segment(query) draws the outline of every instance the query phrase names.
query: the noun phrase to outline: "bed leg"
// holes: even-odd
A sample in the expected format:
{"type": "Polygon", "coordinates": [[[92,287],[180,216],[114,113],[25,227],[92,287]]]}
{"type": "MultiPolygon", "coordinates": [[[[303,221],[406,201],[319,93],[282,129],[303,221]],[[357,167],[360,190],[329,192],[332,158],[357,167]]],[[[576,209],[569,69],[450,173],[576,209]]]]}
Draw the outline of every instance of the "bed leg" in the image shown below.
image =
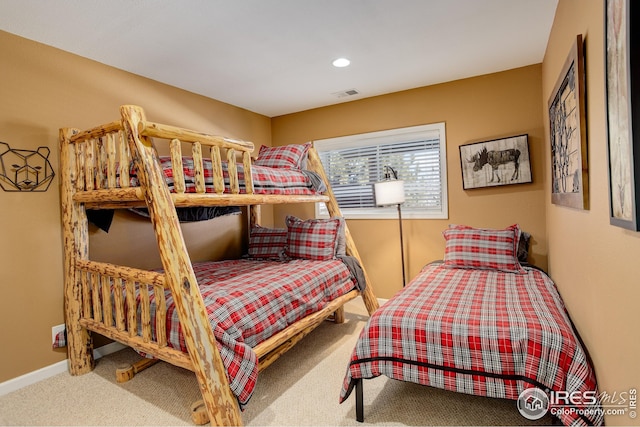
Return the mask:
{"type": "Polygon", "coordinates": [[[154,359],[144,358],[130,365],[117,368],[116,371],[116,381],[121,384],[130,380],[138,373],[147,368],[156,364],[160,359],[154,359]]]}
{"type": "Polygon", "coordinates": [[[333,319],[334,323],[339,324],[345,323],[344,306],[342,306],[340,307],[334,311],[333,315],[333,319]]]}
{"type": "Polygon", "coordinates": [[[191,409],[191,416],[192,420],[195,425],[203,425],[209,423],[210,419],[209,418],[206,407],[203,400],[199,400],[192,404],[191,409]]]}
{"type": "Polygon", "coordinates": [[[363,392],[363,382],[362,378],[356,380],[355,384],[356,410],[356,420],[359,422],[364,422],[364,415],[363,392]]]}

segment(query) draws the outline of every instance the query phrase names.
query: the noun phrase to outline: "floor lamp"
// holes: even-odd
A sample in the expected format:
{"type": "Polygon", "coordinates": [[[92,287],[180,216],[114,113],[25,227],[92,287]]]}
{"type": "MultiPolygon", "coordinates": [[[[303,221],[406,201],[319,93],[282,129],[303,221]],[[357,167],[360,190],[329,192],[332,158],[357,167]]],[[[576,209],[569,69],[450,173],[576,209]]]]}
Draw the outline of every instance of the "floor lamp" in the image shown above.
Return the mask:
{"type": "Polygon", "coordinates": [[[375,201],[376,205],[383,206],[397,205],[399,221],[400,242],[401,252],[402,275],[403,279],[403,288],[406,284],[403,236],[402,222],[401,205],[405,200],[404,185],[404,181],[397,179],[397,172],[389,166],[385,166],[385,181],[374,183],[375,201]],[[393,175],[394,179],[391,178],[390,170],[393,175]]]}

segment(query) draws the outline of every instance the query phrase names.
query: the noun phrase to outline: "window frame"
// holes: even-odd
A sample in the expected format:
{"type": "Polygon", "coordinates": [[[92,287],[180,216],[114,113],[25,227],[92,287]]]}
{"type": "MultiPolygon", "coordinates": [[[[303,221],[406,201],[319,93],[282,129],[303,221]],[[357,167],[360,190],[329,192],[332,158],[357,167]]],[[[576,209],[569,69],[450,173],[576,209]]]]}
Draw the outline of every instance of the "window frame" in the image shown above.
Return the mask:
{"type": "MultiPolygon", "coordinates": [[[[324,139],[312,141],[318,153],[340,149],[361,146],[369,146],[407,141],[414,139],[427,138],[437,131],[439,136],[439,158],[441,197],[440,211],[429,211],[418,208],[409,208],[402,205],[402,217],[410,219],[448,219],[448,192],[446,150],[446,127],[444,122],[436,123],[378,131],[324,139]]],[[[341,208],[342,215],[348,219],[398,219],[397,205],[386,207],[356,208],[341,208]]],[[[317,218],[327,218],[329,214],[320,210],[323,203],[315,203],[315,214],[317,218]]]]}

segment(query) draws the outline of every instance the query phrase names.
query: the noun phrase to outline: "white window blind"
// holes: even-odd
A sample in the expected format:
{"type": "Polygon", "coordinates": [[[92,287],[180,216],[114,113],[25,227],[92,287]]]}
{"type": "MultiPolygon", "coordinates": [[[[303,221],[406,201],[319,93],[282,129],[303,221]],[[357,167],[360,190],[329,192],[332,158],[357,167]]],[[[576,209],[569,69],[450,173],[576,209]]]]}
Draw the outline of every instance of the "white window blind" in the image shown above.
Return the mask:
{"type": "MultiPolygon", "coordinates": [[[[343,215],[348,218],[393,218],[398,216],[395,207],[380,208],[375,206],[373,183],[384,180],[385,166],[391,166],[398,174],[398,179],[404,180],[405,194],[405,202],[402,206],[403,216],[414,218],[448,218],[446,183],[446,144],[444,123],[433,124],[315,141],[315,145],[318,151],[329,181],[343,215]]],[[[327,216],[324,204],[318,204],[317,216],[327,216]]]]}

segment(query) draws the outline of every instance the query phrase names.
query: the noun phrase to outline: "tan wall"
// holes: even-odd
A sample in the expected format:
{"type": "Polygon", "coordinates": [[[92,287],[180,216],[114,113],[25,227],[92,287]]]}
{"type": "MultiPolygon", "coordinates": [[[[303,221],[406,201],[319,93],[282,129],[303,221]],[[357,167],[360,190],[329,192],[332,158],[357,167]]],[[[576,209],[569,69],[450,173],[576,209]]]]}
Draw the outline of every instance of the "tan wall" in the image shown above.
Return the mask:
{"type": "MultiPolygon", "coordinates": [[[[595,363],[600,389],[612,393],[640,386],[640,376],[637,362],[640,346],[636,329],[640,311],[640,290],[634,267],[640,252],[640,234],[609,226],[604,93],[603,6],[601,0],[560,0],[543,64],[274,118],[267,118],[120,71],[0,32],[0,76],[0,140],[18,148],[33,149],[43,145],[51,148],[51,161],[57,171],[57,135],[59,126],[87,127],[114,119],[120,103],[141,103],[152,120],[164,121],[262,143],[279,145],[385,129],[444,121],[447,125],[449,220],[404,220],[409,274],[413,277],[425,263],[442,257],[444,242],[440,233],[450,223],[465,223],[477,226],[503,227],[516,221],[533,234],[532,262],[549,270],[595,363]],[[590,210],[584,212],[550,204],[547,101],[576,34],[582,33],[586,41],[587,68],[590,210]],[[533,169],[534,184],[462,191],[458,145],[462,144],[528,132],[533,169]]],[[[50,350],[50,326],[62,323],[62,285],[60,221],[57,177],[47,193],[0,193],[0,328],[6,345],[0,353],[0,382],[64,359],[65,352],[50,350]]],[[[349,220],[350,227],[378,296],[388,298],[401,287],[397,222],[392,220],[349,220]]],[[[205,229],[224,243],[213,248],[204,241],[201,225],[186,226],[197,252],[204,257],[238,251],[237,234],[219,230],[241,227],[239,219],[226,219],[223,226],[205,229]]],[[[152,236],[143,222],[121,214],[109,234],[129,245],[131,253],[147,249],[152,236]]],[[[278,208],[274,215],[278,224],[287,212],[312,217],[312,206],[290,207],[278,208]]],[[[608,425],[635,424],[627,417],[606,417],[608,425]]],[[[113,250],[93,251],[92,256],[116,259],[113,250]]],[[[92,242],[106,238],[103,233],[92,230],[92,242]]],[[[152,255],[146,262],[156,265],[152,255]]]]}
{"type": "MultiPolygon", "coordinates": [[[[546,104],[577,34],[582,34],[585,41],[589,178],[589,191],[590,209],[586,211],[572,209],[547,203],[546,211],[549,248],[549,269],[560,290],[570,313],[594,361],[600,389],[610,394],[640,387],[640,340],[637,326],[640,322],[640,285],[637,269],[640,252],[640,234],[609,225],[609,207],[604,60],[604,8],[602,0],[560,0],[542,67],[544,122],[549,122],[546,104]]],[[[605,422],[610,425],[638,425],[638,421],[625,416],[607,416],[605,422]]],[[[550,200],[550,173],[545,175],[546,200],[550,200]]],[[[546,170],[550,171],[550,155],[548,147],[545,156],[546,170]]],[[[548,130],[544,138],[549,141],[548,130]]]]}
{"type": "MultiPolygon", "coordinates": [[[[51,327],[63,323],[62,286],[62,247],[59,204],[58,129],[63,126],[84,128],[119,119],[118,108],[120,104],[138,104],[146,108],[148,119],[252,141],[256,143],[270,145],[270,118],[168,86],[5,33],[0,31],[0,77],[0,140],[16,148],[34,150],[43,145],[51,149],[50,158],[56,177],[47,192],[24,193],[0,191],[0,329],[4,344],[0,353],[0,382],[16,377],[65,359],[65,350],[51,350],[51,327]]],[[[98,248],[94,245],[90,255],[96,259],[111,260],[148,267],[156,267],[160,265],[150,224],[131,213],[118,215],[108,235],[92,227],[90,243],[105,243],[98,248]],[[115,255],[118,247],[127,249],[120,255],[115,255]]],[[[195,259],[216,258],[239,255],[242,218],[237,216],[184,226],[183,230],[195,259]]]]}
{"type": "MultiPolygon", "coordinates": [[[[407,277],[414,277],[426,263],[444,257],[444,240],[441,233],[450,223],[468,224],[473,226],[502,228],[517,222],[533,236],[531,261],[543,268],[547,267],[547,234],[545,226],[545,194],[543,182],[544,131],[542,126],[541,77],[541,65],[534,65],[518,69],[331,106],[279,117],[272,119],[273,145],[280,145],[360,133],[439,122],[446,122],[449,211],[449,220],[403,220],[407,277]],[[528,134],[534,183],[463,191],[462,184],[459,145],[524,133],[528,134]]],[[[399,234],[397,220],[347,220],[378,298],[389,298],[402,287],[399,234]]],[[[312,217],[313,206],[296,207],[295,211],[299,216],[312,217]]],[[[276,224],[285,214],[276,207],[274,213],[276,224]]]]}

